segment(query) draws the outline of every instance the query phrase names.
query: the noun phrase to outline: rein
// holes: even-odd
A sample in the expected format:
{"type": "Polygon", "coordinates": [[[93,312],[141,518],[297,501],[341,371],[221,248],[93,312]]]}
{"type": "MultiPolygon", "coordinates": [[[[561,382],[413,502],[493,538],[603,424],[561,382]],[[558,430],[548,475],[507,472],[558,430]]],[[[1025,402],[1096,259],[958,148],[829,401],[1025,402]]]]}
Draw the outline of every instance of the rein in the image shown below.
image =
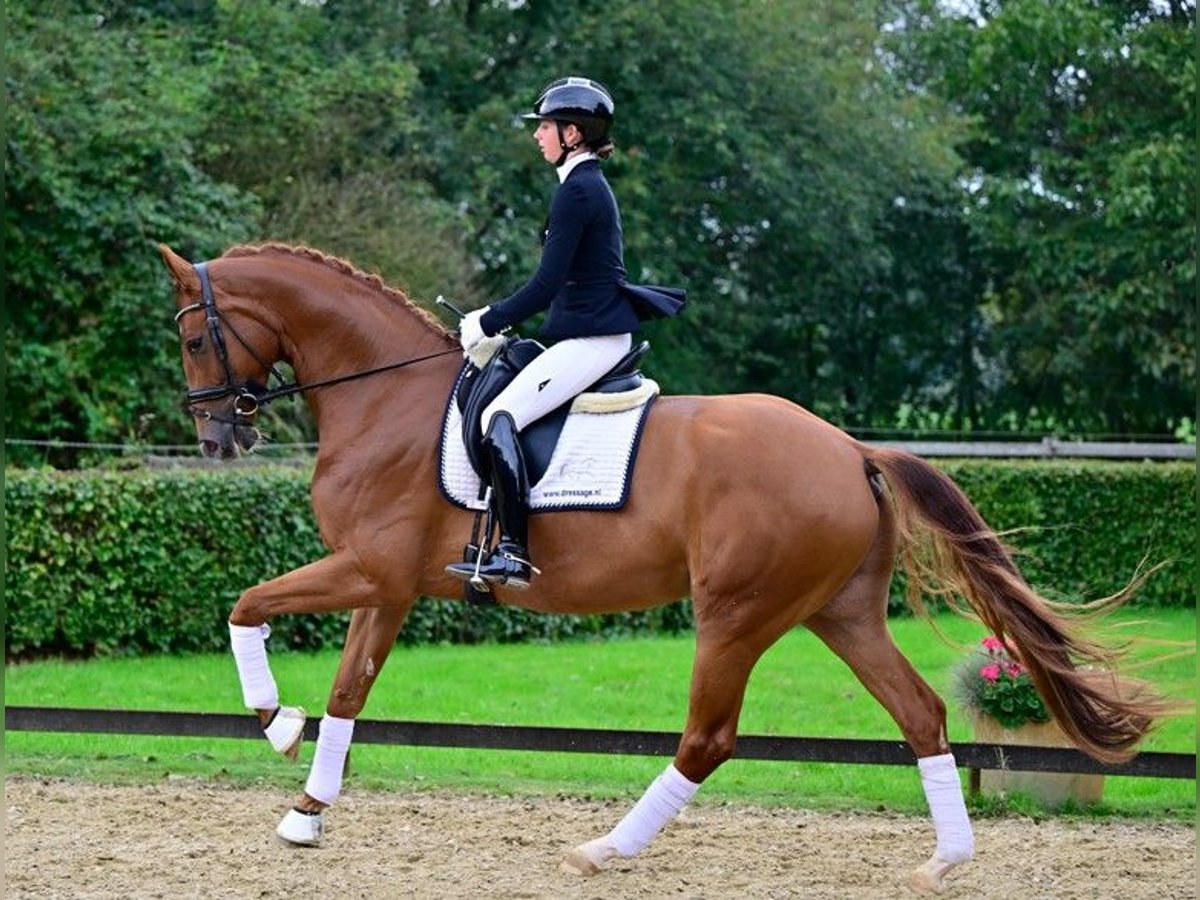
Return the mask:
{"type": "Polygon", "coordinates": [[[456,347],[376,367],[303,384],[296,382],[287,383],[276,367],[263,361],[226,317],[217,309],[206,262],[194,264],[201,286],[201,300],[180,309],[174,317],[177,323],[188,312],[203,311],[212,343],[225,374],[225,384],[187,390],[185,394],[185,407],[193,417],[239,426],[258,413],[263,406],[278,399],[306,391],[335,385],[398,369],[421,362],[460,352],[456,347]],[[273,389],[249,380],[239,382],[234,379],[221,323],[227,326],[237,341],[263,369],[269,371],[268,382],[273,376],[279,384],[273,389]],[[219,400],[233,395],[233,419],[215,415],[207,410],[198,408],[196,404],[219,400]]]}

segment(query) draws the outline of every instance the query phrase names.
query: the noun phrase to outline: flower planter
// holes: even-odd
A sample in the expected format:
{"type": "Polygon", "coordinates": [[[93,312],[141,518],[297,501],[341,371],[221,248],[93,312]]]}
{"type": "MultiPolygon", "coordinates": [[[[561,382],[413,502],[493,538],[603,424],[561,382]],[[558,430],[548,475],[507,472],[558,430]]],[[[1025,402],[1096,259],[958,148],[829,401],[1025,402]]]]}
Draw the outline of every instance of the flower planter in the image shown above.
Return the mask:
{"type": "MultiPolygon", "coordinates": [[[[1048,807],[1059,807],[1068,799],[1083,804],[1100,802],[1103,794],[1104,774],[1054,773],[983,769],[979,775],[979,789],[986,797],[1019,792],[1033,797],[1048,807]]],[[[991,716],[975,716],[974,721],[975,740],[980,743],[1027,746],[1066,747],[1073,746],[1056,722],[1028,723],[1013,729],[1007,729],[991,716]]]]}

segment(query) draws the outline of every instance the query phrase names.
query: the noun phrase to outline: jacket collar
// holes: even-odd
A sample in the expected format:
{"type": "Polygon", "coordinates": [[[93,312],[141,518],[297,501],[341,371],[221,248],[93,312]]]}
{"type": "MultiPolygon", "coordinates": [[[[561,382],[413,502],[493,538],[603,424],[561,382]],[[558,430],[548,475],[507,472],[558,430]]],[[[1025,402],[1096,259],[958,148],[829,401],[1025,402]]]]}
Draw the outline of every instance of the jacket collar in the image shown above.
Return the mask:
{"type": "Polygon", "coordinates": [[[597,154],[590,152],[586,152],[570,158],[560,166],[556,170],[561,184],[578,165],[586,161],[593,160],[598,160],[597,154]]]}

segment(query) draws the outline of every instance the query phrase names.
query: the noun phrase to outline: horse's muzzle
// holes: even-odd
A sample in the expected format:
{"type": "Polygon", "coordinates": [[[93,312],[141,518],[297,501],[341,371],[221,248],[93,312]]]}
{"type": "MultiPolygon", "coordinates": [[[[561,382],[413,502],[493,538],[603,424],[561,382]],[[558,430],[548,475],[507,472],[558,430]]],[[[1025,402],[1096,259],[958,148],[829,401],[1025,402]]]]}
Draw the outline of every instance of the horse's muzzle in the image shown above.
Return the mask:
{"type": "Polygon", "coordinates": [[[261,442],[262,436],[260,431],[251,424],[232,424],[214,419],[197,421],[198,444],[202,456],[207,459],[229,460],[237,457],[251,450],[261,442]]]}

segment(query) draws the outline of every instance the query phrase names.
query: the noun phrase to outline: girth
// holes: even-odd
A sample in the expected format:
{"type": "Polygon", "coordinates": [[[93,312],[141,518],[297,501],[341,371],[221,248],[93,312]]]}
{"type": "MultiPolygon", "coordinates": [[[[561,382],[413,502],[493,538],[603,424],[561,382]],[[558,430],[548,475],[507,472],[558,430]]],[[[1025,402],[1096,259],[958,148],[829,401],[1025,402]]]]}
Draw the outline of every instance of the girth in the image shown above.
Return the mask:
{"type": "MultiPolygon", "coordinates": [[[[517,374],[545,350],[544,345],[533,339],[515,339],[505,343],[481,370],[468,362],[459,380],[455,400],[463,419],[463,441],[471,466],[486,484],[490,480],[483,448],[482,413],[517,374]]],[[[568,401],[522,430],[519,436],[530,484],[536,484],[545,473],[573,402],[568,401]]],[[[649,342],[642,341],[631,349],[608,373],[586,389],[585,393],[619,393],[637,388],[644,381],[638,366],[650,348],[649,342]]]]}

